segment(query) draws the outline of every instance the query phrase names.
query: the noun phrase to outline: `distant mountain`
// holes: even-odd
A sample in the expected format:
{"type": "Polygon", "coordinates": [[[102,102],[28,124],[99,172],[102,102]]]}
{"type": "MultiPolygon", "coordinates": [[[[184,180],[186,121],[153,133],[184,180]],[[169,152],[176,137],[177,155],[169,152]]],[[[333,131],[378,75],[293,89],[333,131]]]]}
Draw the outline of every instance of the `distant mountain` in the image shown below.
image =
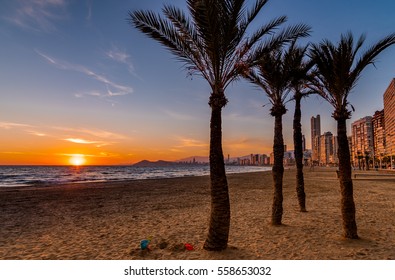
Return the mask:
{"type": "MultiPolygon", "coordinates": [[[[142,167],[165,167],[179,165],[201,164],[205,164],[204,165],[209,163],[209,157],[205,156],[192,156],[190,157],[184,158],[174,161],[167,161],[161,160],[155,161],[143,160],[137,163],[133,164],[133,166],[142,167]]],[[[250,159],[252,155],[245,155],[247,156],[237,157],[230,157],[229,160],[226,156],[224,159],[226,164],[227,163],[232,163],[237,162],[238,159],[250,159]]]]}
{"type": "Polygon", "coordinates": [[[167,161],[159,160],[154,162],[146,160],[143,160],[137,163],[133,164],[133,166],[140,167],[162,167],[173,166],[177,164],[178,163],[167,161]]]}

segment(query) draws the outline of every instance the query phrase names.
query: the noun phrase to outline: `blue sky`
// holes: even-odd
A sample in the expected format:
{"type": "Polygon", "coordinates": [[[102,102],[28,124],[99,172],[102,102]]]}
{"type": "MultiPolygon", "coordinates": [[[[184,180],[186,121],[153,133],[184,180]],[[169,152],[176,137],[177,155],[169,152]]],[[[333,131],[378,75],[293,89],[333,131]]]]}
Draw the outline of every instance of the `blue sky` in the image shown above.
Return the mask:
{"type": "MultiPolygon", "coordinates": [[[[191,155],[208,155],[208,149],[210,108],[207,104],[210,90],[206,82],[199,77],[188,77],[181,64],[160,45],[133,28],[127,23],[128,11],[139,9],[150,9],[159,11],[165,2],[180,7],[185,7],[185,0],[168,1],[156,0],[149,1],[39,0],[2,1],[0,13],[0,140],[0,164],[61,162],[62,157],[73,154],[85,154],[91,163],[110,164],[136,162],[144,158],[153,160],[162,159],[174,160],[191,155]]],[[[363,33],[367,34],[365,48],[391,32],[395,32],[394,1],[389,0],[373,1],[356,1],[271,0],[254,23],[253,28],[277,16],[287,15],[290,23],[305,23],[311,25],[313,32],[308,41],[318,42],[325,38],[337,42],[341,33],[352,31],[356,37],[363,33]]],[[[241,156],[251,153],[271,153],[274,120],[269,114],[270,106],[261,107],[269,102],[264,93],[246,82],[239,82],[228,87],[227,95],[230,101],[223,112],[224,153],[233,156],[241,156]]],[[[350,122],[383,108],[383,94],[395,74],[395,47],[382,53],[375,66],[367,68],[349,99],[356,109],[350,122]]],[[[303,130],[310,148],[310,117],[321,113],[322,131],[331,131],[336,134],[335,123],[331,116],[332,108],[318,97],[312,97],[302,102],[303,130]]],[[[293,102],[287,104],[288,112],[284,119],[284,136],[288,147],[292,147],[292,132],[293,102]]]]}

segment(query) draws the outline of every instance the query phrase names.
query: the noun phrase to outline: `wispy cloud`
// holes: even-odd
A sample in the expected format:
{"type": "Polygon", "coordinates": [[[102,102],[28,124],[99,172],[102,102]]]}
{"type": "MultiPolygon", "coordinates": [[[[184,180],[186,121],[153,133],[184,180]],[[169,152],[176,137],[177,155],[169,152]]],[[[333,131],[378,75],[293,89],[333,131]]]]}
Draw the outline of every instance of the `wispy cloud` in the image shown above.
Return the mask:
{"type": "MultiPolygon", "coordinates": [[[[223,145],[226,149],[234,150],[239,152],[244,150],[249,151],[251,151],[251,149],[255,149],[259,146],[259,149],[265,149],[266,151],[265,143],[266,143],[264,138],[252,137],[247,137],[243,136],[245,137],[240,137],[228,139],[225,139],[223,145]]],[[[270,144],[268,150],[270,150],[270,144]]]]}
{"type": "MultiPolygon", "coordinates": [[[[103,75],[98,74],[84,66],[70,63],[56,59],[40,51],[35,50],[37,54],[44,58],[48,62],[56,67],[60,69],[78,72],[86,75],[105,85],[107,89],[107,93],[103,94],[96,92],[90,96],[107,96],[109,97],[125,95],[133,93],[133,88],[123,85],[117,83],[112,81],[103,75]]],[[[75,96],[82,97],[84,94],[80,93],[75,96]]]]}
{"type": "Polygon", "coordinates": [[[26,153],[21,152],[0,152],[2,154],[7,154],[18,155],[22,155],[26,153]]]}
{"type": "Polygon", "coordinates": [[[36,136],[41,137],[46,136],[50,136],[45,133],[37,131],[38,129],[37,127],[29,124],[18,123],[10,122],[0,122],[0,128],[5,129],[18,129],[26,133],[36,136]]]}
{"type": "Polygon", "coordinates": [[[87,0],[87,11],[88,9],[87,13],[86,20],[90,21],[92,18],[92,7],[93,3],[92,1],[94,0],[87,0]]]}
{"type": "Polygon", "coordinates": [[[176,112],[169,110],[163,110],[164,113],[174,119],[179,120],[187,121],[195,119],[191,116],[190,115],[184,114],[177,112],[176,112]]]}
{"type": "Polygon", "coordinates": [[[78,128],[60,127],[40,127],[24,123],[9,122],[5,121],[0,121],[0,129],[10,130],[11,129],[15,129],[25,133],[39,137],[47,137],[54,138],[78,144],[93,145],[97,147],[101,147],[115,144],[122,140],[129,139],[127,136],[109,131],[105,130],[95,129],[78,128]]]}
{"type": "Polygon", "coordinates": [[[265,118],[262,116],[257,115],[253,115],[234,113],[227,113],[229,114],[224,114],[223,118],[224,120],[233,121],[243,122],[254,123],[258,122],[259,123],[263,122],[266,118],[265,118]]]}
{"type": "Polygon", "coordinates": [[[40,137],[48,136],[47,134],[35,131],[29,130],[27,132],[32,135],[40,137]]]}
{"type": "Polygon", "coordinates": [[[17,3],[17,7],[15,13],[7,17],[8,20],[16,25],[20,26],[21,28],[39,31],[50,32],[56,31],[56,27],[55,22],[62,19],[65,19],[65,9],[68,3],[64,0],[18,0],[17,3]]]}
{"type": "Polygon", "coordinates": [[[94,144],[96,147],[100,147],[107,146],[115,143],[113,142],[99,141],[89,140],[77,138],[67,138],[62,140],[78,144],[90,145],[94,144]]]}
{"type": "Polygon", "coordinates": [[[17,123],[9,122],[0,122],[0,128],[6,129],[19,128],[24,128],[33,127],[33,126],[26,124],[17,123]]]}
{"type": "MultiPolygon", "coordinates": [[[[53,127],[53,129],[54,129],[67,132],[74,134],[85,134],[104,139],[118,140],[127,139],[128,137],[124,135],[104,130],[96,129],[75,128],[63,127],[53,127]]],[[[72,137],[71,137],[69,138],[74,138],[72,137]]]]}
{"type": "Polygon", "coordinates": [[[66,138],[68,139],[64,139],[62,140],[68,141],[73,143],[84,144],[95,144],[99,142],[96,141],[92,141],[83,139],[75,138],[66,138]]]}
{"type": "Polygon", "coordinates": [[[113,45],[111,49],[106,52],[105,53],[106,57],[107,57],[114,61],[118,62],[127,66],[129,73],[138,78],[140,79],[142,78],[138,76],[135,70],[135,68],[132,62],[131,56],[125,51],[120,50],[119,48],[114,45],[113,45]]]}
{"type": "Polygon", "coordinates": [[[112,50],[107,51],[106,54],[108,57],[118,62],[123,63],[128,65],[133,69],[134,69],[133,65],[129,62],[130,56],[130,55],[125,52],[120,51],[118,48],[114,47],[113,46],[112,50]]]}
{"type": "Polygon", "coordinates": [[[190,147],[188,148],[194,147],[198,147],[205,148],[209,146],[207,142],[205,142],[195,139],[183,137],[178,137],[177,139],[179,143],[180,144],[174,147],[175,148],[183,148],[190,147]]]}

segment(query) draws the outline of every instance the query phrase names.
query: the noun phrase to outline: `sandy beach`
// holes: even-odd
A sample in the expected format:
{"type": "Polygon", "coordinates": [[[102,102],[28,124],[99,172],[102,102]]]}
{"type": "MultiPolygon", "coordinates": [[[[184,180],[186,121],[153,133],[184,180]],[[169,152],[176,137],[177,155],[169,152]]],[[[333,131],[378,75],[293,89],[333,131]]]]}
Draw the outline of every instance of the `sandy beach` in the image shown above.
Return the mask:
{"type": "Polygon", "coordinates": [[[262,259],[276,260],[317,259],[321,260],[342,259],[395,260],[395,173],[369,172],[355,171],[354,194],[356,205],[359,240],[346,240],[342,238],[339,185],[335,169],[320,169],[310,170],[305,170],[305,186],[307,197],[307,213],[299,213],[295,190],[295,170],[287,170],[284,179],[284,207],[283,226],[275,227],[270,225],[270,218],[272,198],[272,181],[271,172],[264,172],[228,175],[231,200],[232,219],[228,250],[220,252],[208,252],[202,249],[207,231],[210,199],[208,177],[196,177],[104,183],[92,183],[45,187],[15,188],[4,188],[0,190],[0,259],[113,259],[117,260],[138,259],[262,259]],[[139,249],[140,240],[152,237],[151,251],[139,249]],[[184,250],[184,243],[192,244],[193,251],[184,250]]]}

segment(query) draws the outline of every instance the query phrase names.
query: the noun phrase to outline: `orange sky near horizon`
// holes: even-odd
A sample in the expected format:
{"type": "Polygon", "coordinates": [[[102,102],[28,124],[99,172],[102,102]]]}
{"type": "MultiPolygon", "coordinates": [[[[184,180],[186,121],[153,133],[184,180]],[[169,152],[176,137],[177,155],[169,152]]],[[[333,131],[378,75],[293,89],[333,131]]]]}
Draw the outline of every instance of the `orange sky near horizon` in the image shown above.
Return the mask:
{"type": "MultiPolygon", "coordinates": [[[[81,155],[84,159],[84,165],[103,165],[132,164],[145,159],[154,161],[159,160],[176,160],[192,156],[208,156],[209,143],[190,138],[184,138],[178,137],[174,145],[174,139],[166,140],[167,139],[149,140],[145,139],[144,143],[137,139],[120,134],[108,131],[93,129],[48,128],[39,127],[27,124],[9,123],[0,122],[0,133],[2,145],[0,149],[0,165],[68,165],[73,164],[70,160],[76,155],[81,155]]],[[[236,141],[224,140],[224,155],[239,156],[249,155],[255,144],[257,150],[261,150],[261,144],[258,139],[255,143],[243,139],[236,141]]]]}

